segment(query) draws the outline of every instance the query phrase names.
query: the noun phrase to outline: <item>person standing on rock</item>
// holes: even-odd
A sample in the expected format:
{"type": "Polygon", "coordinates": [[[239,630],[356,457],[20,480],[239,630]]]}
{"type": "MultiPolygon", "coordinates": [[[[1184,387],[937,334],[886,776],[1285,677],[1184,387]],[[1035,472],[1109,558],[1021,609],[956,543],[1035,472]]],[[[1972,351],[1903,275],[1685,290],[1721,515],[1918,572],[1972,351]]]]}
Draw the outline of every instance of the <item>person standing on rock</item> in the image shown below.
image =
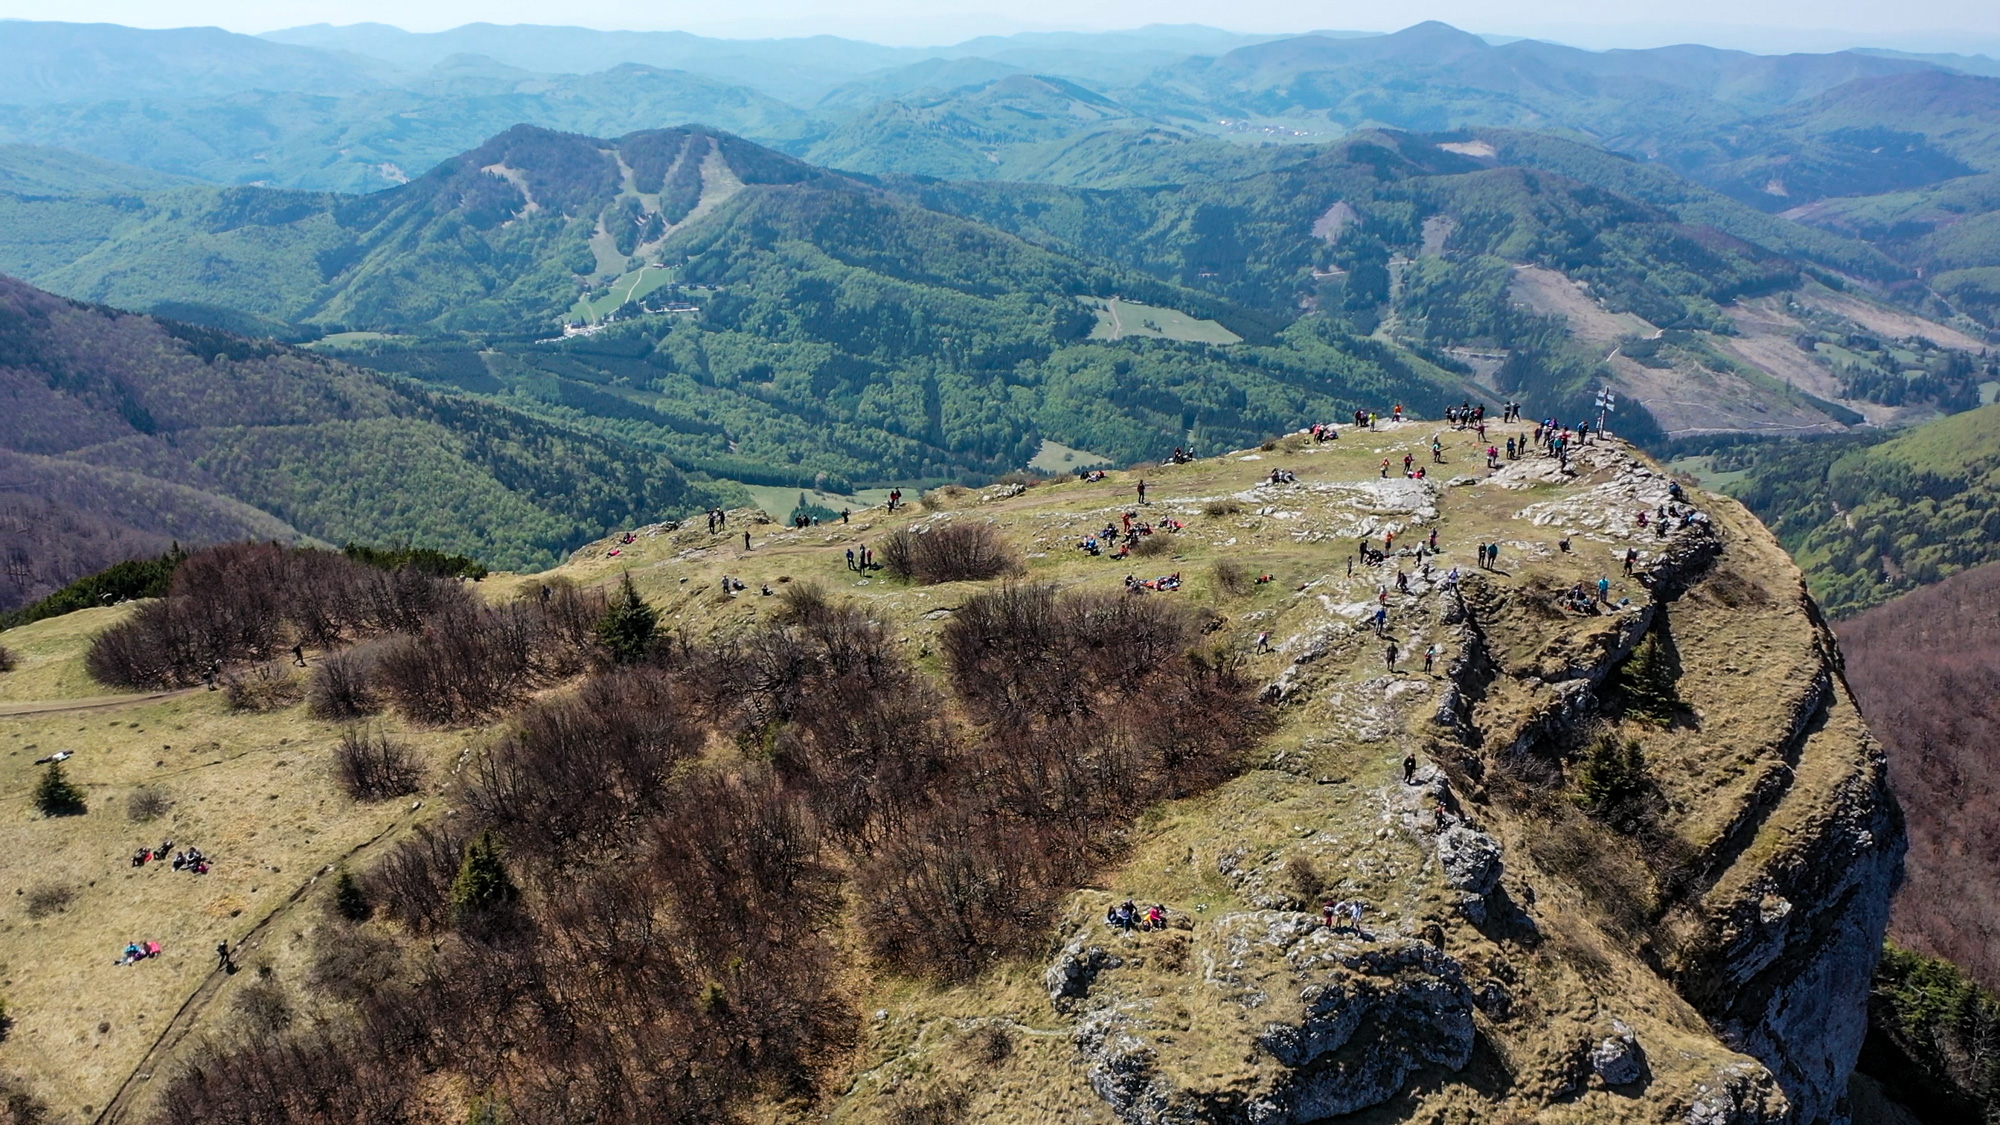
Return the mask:
{"type": "Polygon", "coordinates": [[[1441,646],[1434,643],[1426,648],[1424,656],[1424,672],[1428,674],[1432,673],[1435,659],[1441,654],[1441,646]]]}
{"type": "Polygon", "coordinates": [[[745,530],[743,534],[744,548],[747,551],[751,549],[751,531],[745,530]]]}
{"type": "Polygon", "coordinates": [[[1609,604],[1610,600],[1609,597],[1610,585],[1608,577],[1601,575],[1597,584],[1600,603],[1609,604]]]}
{"type": "Polygon", "coordinates": [[[1629,577],[1633,575],[1638,556],[1637,548],[1628,548],[1624,557],[1624,572],[1625,576],[1629,577]]]}
{"type": "Polygon", "coordinates": [[[1396,670],[1396,663],[1399,652],[1398,645],[1392,640],[1386,645],[1385,654],[1385,663],[1388,671],[1393,674],[1396,670]]]}
{"type": "Polygon", "coordinates": [[[1413,783],[1417,764],[1417,760],[1413,753],[1403,759],[1403,776],[1404,784],[1408,785],[1413,783]]]}
{"type": "Polygon", "coordinates": [[[1147,488],[1145,480],[1142,478],[1138,480],[1136,487],[1138,502],[1142,505],[1146,504],[1146,496],[1147,488]]]}

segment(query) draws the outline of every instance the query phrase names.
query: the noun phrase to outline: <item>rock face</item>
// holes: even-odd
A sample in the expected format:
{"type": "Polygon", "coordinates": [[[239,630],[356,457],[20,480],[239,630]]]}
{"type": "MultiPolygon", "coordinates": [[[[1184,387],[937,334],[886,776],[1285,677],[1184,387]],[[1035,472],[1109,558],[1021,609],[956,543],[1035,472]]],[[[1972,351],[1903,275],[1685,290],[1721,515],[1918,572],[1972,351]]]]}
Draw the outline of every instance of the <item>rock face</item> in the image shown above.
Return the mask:
{"type": "MultiPolygon", "coordinates": [[[[1299,1125],[1357,1114],[1480,1125],[1532,1120],[1701,1125],[1843,1125],[1843,1096],[1866,1029],[1866,1004],[1904,841],[1880,754],[1841,679],[1839,653],[1790,559],[1750,515],[1723,497],[1694,496],[1616,442],[1577,447],[1566,466],[1532,456],[1445,484],[1371,480],[1381,459],[1426,451],[1435,428],[1286,449],[1305,483],[1227,490],[1261,466],[1220,469],[1175,516],[1228,552],[1283,551],[1282,585],[1222,603],[1279,720],[1262,759],[1204,797],[1163,808],[1097,890],[1074,894],[1044,964],[1034,1011],[1005,1014],[1065,1046],[1039,1054],[1041,1069],[971,1082],[969,1120],[1103,1121],[1107,1111],[1130,1125],[1299,1125]],[[1169,929],[1122,933],[1095,920],[1125,898],[1168,905],[1169,929]],[[1351,458],[1348,482],[1309,480],[1314,458],[1351,458]],[[1501,546],[1499,567],[1472,565],[1477,544],[1501,546]]],[[[953,1066],[916,1048],[889,1069],[906,1083],[953,1066]]]]}
{"type": "MultiPolygon", "coordinates": [[[[1281,911],[1252,911],[1225,916],[1206,928],[1194,951],[1204,970],[1191,987],[1214,1013],[1205,1036],[1160,1019],[1164,994],[1153,990],[1158,978],[1128,982],[1110,965],[1098,972],[1076,1006],[1084,1013],[1076,1037],[1092,1086],[1125,1122],[1141,1125],[1219,1120],[1218,1107],[1233,1107],[1224,1117],[1262,1125],[1300,1125],[1357,1111],[1395,1097],[1413,1070],[1428,1063],[1457,1071],[1470,1060],[1474,1041],[1473,1000],[1461,965],[1428,942],[1336,932],[1311,915],[1281,911]],[[1247,1036],[1266,1065],[1232,1072],[1201,1060],[1216,1034],[1247,1036]]],[[[1085,932],[1070,941],[1058,966],[1078,964],[1097,936],[1085,932]]],[[[1060,975],[1065,985],[1078,976],[1066,967],[1060,975]]],[[[1053,994],[1059,973],[1050,971],[1053,994]]]]}

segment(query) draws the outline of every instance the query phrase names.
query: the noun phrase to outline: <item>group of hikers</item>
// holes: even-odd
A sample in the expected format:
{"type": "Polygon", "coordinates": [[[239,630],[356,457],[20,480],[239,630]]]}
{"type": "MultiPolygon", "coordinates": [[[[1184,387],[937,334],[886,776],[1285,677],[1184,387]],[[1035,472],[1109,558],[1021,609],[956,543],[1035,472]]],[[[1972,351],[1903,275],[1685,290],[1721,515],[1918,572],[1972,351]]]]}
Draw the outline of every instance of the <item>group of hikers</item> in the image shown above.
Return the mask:
{"type": "Polygon", "coordinates": [[[1099,556],[1114,543],[1118,548],[1110,557],[1121,559],[1128,557],[1133,550],[1138,547],[1143,538],[1158,533],[1175,533],[1185,529],[1185,522],[1168,517],[1155,524],[1141,519],[1137,511],[1122,512],[1120,524],[1108,524],[1100,531],[1087,535],[1076,543],[1076,549],[1094,557],[1099,556]]]}
{"type": "Polygon", "coordinates": [[[1105,923],[1113,928],[1128,931],[1137,930],[1144,931],[1165,930],[1168,926],[1168,908],[1163,904],[1156,904],[1141,910],[1129,899],[1121,904],[1110,907],[1107,911],[1105,923]]]}
{"type": "Polygon", "coordinates": [[[141,846],[132,856],[131,865],[136,868],[157,862],[167,862],[170,851],[172,869],[176,871],[188,871],[203,875],[209,872],[210,860],[199,848],[191,847],[179,852],[173,852],[174,841],[170,838],[165,840],[156,848],[141,846]]]}
{"type": "Polygon", "coordinates": [[[1140,580],[1129,574],[1125,577],[1125,586],[1127,594],[1141,594],[1148,591],[1170,592],[1180,589],[1183,583],[1179,572],[1149,580],[1140,580]]]}

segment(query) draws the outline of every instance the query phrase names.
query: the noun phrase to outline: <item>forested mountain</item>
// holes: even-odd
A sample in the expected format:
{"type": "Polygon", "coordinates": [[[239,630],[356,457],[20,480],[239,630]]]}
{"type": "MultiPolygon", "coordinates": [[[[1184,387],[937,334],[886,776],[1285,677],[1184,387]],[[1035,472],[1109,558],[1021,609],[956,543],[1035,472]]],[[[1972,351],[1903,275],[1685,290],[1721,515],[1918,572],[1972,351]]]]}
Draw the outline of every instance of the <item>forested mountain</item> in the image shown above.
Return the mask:
{"type": "Polygon", "coordinates": [[[547,565],[575,546],[621,526],[658,520],[707,503],[711,495],[657,455],[611,440],[269,342],[63,300],[11,279],[0,278],[0,504],[0,543],[7,565],[0,609],[22,604],[119,559],[158,552],[176,540],[188,545],[242,538],[423,543],[465,552],[504,566],[547,565]]]}
{"type": "Polygon", "coordinates": [[[1694,466],[1718,479],[1776,531],[1812,581],[1815,596],[1835,616],[1847,616],[1974,567],[2000,561],[2000,405],[1991,405],[1891,435],[1879,433],[1816,441],[1724,445],[1694,466]]]}

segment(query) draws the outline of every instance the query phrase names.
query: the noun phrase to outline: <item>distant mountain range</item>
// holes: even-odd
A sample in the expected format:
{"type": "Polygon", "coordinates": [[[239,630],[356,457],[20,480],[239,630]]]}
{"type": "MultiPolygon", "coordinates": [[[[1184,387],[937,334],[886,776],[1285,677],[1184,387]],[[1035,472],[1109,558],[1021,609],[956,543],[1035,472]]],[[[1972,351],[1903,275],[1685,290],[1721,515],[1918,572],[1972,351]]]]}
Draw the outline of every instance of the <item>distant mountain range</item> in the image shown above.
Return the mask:
{"type": "MultiPolygon", "coordinates": [[[[1500,44],[1433,22],[1387,36],[1308,35],[1252,41],[1202,29],[1155,28],[1120,36],[1013,37],[918,53],[830,39],[757,43],[486,26],[422,37],[381,28],[311,29],[186,57],[191,95],[0,106],[0,124],[24,142],[0,148],[0,269],[71,297],[299,343],[645,449],[711,479],[790,488],[994,477],[1053,447],[1137,461],[1187,441],[1241,443],[1384,396],[1417,404],[1515,395],[1579,415],[1604,384],[1628,396],[1620,427],[1647,440],[1719,432],[1802,435],[1921,420],[1976,405],[1993,374],[1988,335],[1999,323],[2000,82],[1931,60],[1865,52],[1772,57],[1694,47],[1596,53],[1527,40],[1500,44]],[[366,89],[227,89],[227,73],[254,84],[271,51],[319,51],[342,67],[298,76],[366,89]],[[541,74],[512,64],[608,67],[583,74],[541,74]],[[306,191],[234,183],[246,178],[320,186],[306,191]]],[[[117,28],[81,63],[50,47],[42,68],[88,90],[91,66],[149,39],[117,28]]]]}

